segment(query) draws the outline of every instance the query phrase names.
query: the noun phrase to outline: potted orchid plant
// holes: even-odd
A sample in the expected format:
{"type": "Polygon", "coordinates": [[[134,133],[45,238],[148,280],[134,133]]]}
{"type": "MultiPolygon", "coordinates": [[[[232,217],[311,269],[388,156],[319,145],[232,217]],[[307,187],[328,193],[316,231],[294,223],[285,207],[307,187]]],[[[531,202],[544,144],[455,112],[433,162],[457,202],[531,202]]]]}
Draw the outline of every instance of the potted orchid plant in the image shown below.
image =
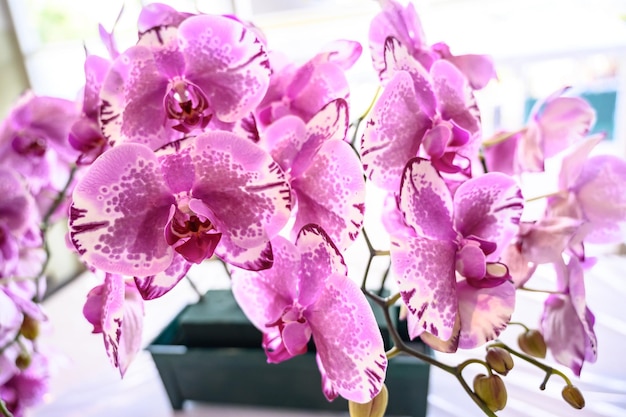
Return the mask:
{"type": "Polygon", "coordinates": [[[86,294],[84,316],[102,336],[107,354],[123,376],[142,345],[143,304],[167,294],[196,266],[215,258],[227,267],[234,299],[249,321],[262,333],[260,344],[269,363],[286,362],[314,348],[325,399],[346,398],[352,417],[382,416],[395,393],[385,385],[395,357],[413,357],[452,374],[484,413],[492,416],[507,405],[505,376],[520,359],[545,372],[544,386],[551,377],[562,379],[564,400],[576,409],[584,407],[584,398],[566,374],[543,360],[549,350],[555,362],[580,375],[583,364],[597,359],[594,317],[585,302],[585,271],[594,265],[584,245],[622,243],[626,211],[626,160],[613,155],[591,155],[603,135],[589,136],[596,112],[587,101],[559,91],[537,104],[524,127],[484,138],[475,93],[497,77],[492,59],[484,55],[454,55],[445,43],[428,44],[414,6],[385,0],[370,26],[368,50],[381,87],[365,115],[350,114],[347,71],[363,54],[363,46],[354,40],[337,40],[300,65],[273,50],[261,29],[234,16],[182,12],[154,2],[140,11],[137,45],[118,51],[114,34],[99,28],[109,56],[86,55],[84,91],[76,102],[28,93],[20,98],[0,128],[0,185],[6,197],[0,204],[1,339],[0,408],[4,416],[19,416],[45,393],[48,379],[46,360],[37,342],[37,325],[46,319],[41,302],[49,252],[44,234],[52,222],[67,219],[69,247],[103,283],[86,294]],[[541,322],[524,326],[516,348],[497,339],[511,323],[517,292],[529,289],[539,265],[554,267],[554,288],[547,290],[541,322]],[[415,345],[416,340],[444,354],[484,346],[486,355],[449,366],[415,345]],[[359,261],[366,265],[364,277],[352,276],[345,255],[357,239],[364,239],[370,252],[359,261]],[[377,205],[389,245],[381,247],[369,237],[364,214],[377,205]],[[370,266],[374,258],[388,259],[389,267],[380,287],[371,285],[370,266]],[[543,176],[555,188],[540,196],[524,179],[530,173],[543,176]],[[382,315],[390,346],[385,346],[376,309],[382,315]],[[464,372],[470,364],[484,367],[470,380],[464,372]]]}

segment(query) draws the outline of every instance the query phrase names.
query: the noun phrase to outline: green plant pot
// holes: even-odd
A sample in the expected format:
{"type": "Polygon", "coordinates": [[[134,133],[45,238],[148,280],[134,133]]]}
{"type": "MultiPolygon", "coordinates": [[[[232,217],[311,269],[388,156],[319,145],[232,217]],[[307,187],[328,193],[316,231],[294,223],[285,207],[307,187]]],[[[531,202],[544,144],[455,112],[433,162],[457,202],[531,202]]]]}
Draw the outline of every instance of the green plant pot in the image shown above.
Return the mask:
{"type": "MultiPolygon", "coordinates": [[[[320,376],[315,359],[314,345],[309,353],[295,357],[279,364],[268,364],[261,345],[262,335],[248,320],[238,306],[229,290],[212,290],[198,303],[186,307],[162,332],[148,348],[153,358],[173,408],[181,409],[185,400],[226,404],[248,405],[307,410],[347,411],[347,401],[341,397],[329,403],[322,393],[320,376]]],[[[399,355],[389,361],[386,383],[390,394],[387,415],[422,417],[426,415],[430,365],[413,357],[399,355]]],[[[380,310],[377,317],[385,343],[389,344],[388,331],[380,310]]],[[[425,352],[431,353],[423,344],[414,344],[425,352]]]]}

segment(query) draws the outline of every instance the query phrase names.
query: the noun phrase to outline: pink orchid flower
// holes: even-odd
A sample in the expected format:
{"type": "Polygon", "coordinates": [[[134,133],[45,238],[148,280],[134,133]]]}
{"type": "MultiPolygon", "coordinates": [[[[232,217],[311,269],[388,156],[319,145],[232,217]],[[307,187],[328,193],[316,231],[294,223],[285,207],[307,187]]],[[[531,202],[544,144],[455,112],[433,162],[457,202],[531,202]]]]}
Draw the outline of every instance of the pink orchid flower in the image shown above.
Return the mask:
{"type": "Polygon", "coordinates": [[[338,99],[329,103],[323,108],[307,123],[298,117],[289,115],[278,120],[268,127],[262,135],[261,145],[265,147],[285,172],[292,188],[294,213],[295,218],[291,229],[294,238],[302,227],[309,223],[320,224],[340,249],[344,250],[356,239],[363,223],[365,199],[365,183],[359,158],[351,147],[345,140],[349,125],[348,106],[344,99],[338,99]]]}
{"type": "Polygon", "coordinates": [[[563,294],[550,294],[544,304],[544,310],[541,320],[541,328],[546,344],[557,362],[570,368],[578,377],[585,362],[595,362],[597,358],[597,341],[594,329],[595,317],[586,305],[583,267],[576,257],[571,257],[567,265],[563,260],[554,263],[557,276],[557,290],[563,294]]]}
{"type": "Polygon", "coordinates": [[[193,137],[157,154],[145,145],[132,143],[115,146],[100,156],[90,167],[74,190],[70,216],[70,237],[74,246],[87,264],[101,271],[135,277],[144,298],[154,298],[163,295],[183,277],[192,263],[200,263],[215,253],[228,262],[247,269],[261,269],[271,267],[272,261],[271,238],[285,225],[290,213],[290,188],[279,165],[258,146],[229,132],[207,132],[197,137],[193,137]]]}
{"type": "Polygon", "coordinates": [[[451,53],[448,45],[442,42],[437,43],[429,47],[423,30],[423,26],[415,9],[414,4],[410,2],[404,7],[398,2],[394,0],[382,0],[382,11],[375,16],[370,23],[369,36],[369,43],[373,66],[381,76],[381,80],[385,81],[385,44],[389,38],[394,38],[407,48],[411,56],[428,71],[436,60],[447,60],[460,70],[467,79],[473,89],[480,89],[486,86],[490,80],[496,78],[496,72],[492,58],[487,55],[468,54],[455,56],[451,53]]]}
{"type": "Polygon", "coordinates": [[[347,269],[338,249],[323,230],[315,225],[308,225],[301,230],[295,245],[280,236],[273,240],[275,263],[273,268],[255,273],[242,270],[233,271],[233,293],[238,303],[253,324],[263,332],[263,343],[269,363],[277,363],[306,352],[308,342],[312,336],[316,348],[318,364],[322,375],[324,393],[329,401],[340,395],[349,400],[361,403],[367,402],[379,393],[384,382],[387,364],[382,337],[372,310],[358,285],[347,277],[347,269]]]}
{"type": "Polygon", "coordinates": [[[252,32],[239,22],[222,16],[200,15],[187,18],[178,27],[170,26],[159,27],[144,34],[137,45],[130,48],[115,59],[108,74],[103,83],[100,97],[103,102],[101,116],[102,128],[111,145],[121,142],[136,142],[145,144],[155,150],[193,131],[200,131],[205,128],[213,117],[227,123],[234,122],[248,115],[261,101],[268,87],[270,72],[268,59],[263,45],[252,32]]]}
{"type": "Polygon", "coordinates": [[[391,249],[392,269],[396,276],[402,298],[410,313],[407,319],[410,338],[420,336],[435,348],[444,351],[477,347],[496,337],[506,326],[514,307],[515,291],[506,266],[498,262],[501,253],[516,232],[523,207],[523,199],[519,188],[513,179],[502,174],[492,173],[468,180],[458,187],[453,197],[440,175],[428,160],[416,158],[407,163],[398,200],[398,207],[404,218],[405,228],[392,235],[391,249]]]}
{"type": "Polygon", "coordinates": [[[485,158],[489,170],[511,174],[518,174],[524,172],[540,172],[544,170],[545,160],[556,155],[570,146],[583,140],[595,123],[596,116],[594,108],[585,100],[579,97],[562,96],[569,89],[566,87],[537,102],[531,111],[527,124],[521,131],[512,133],[509,139],[490,146],[485,146],[485,158]]]}
{"type": "Polygon", "coordinates": [[[358,42],[345,40],[339,40],[330,44],[301,66],[297,66],[280,53],[276,52],[270,53],[270,63],[273,71],[269,88],[266,95],[255,112],[258,122],[264,127],[287,115],[294,115],[307,122],[328,103],[336,99],[349,100],[349,85],[344,71],[351,67],[361,54],[362,48],[358,42]]]}
{"type": "Polygon", "coordinates": [[[102,333],[106,352],[113,365],[118,368],[122,378],[132,361],[141,348],[144,311],[143,299],[133,280],[126,280],[120,275],[106,273],[104,283],[93,288],[87,295],[87,299],[83,308],[83,315],[93,326],[93,333],[102,333]]]}

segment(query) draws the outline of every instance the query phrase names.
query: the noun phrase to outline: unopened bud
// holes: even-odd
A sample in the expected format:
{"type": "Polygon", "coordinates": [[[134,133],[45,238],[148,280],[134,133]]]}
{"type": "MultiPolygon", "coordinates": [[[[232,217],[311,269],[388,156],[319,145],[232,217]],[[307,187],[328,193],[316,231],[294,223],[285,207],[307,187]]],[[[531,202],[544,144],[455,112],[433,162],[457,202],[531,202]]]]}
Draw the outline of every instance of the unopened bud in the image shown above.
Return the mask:
{"type": "Polygon", "coordinates": [[[524,333],[520,334],[518,338],[518,344],[521,350],[527,354],[539,358],[545,358],[546,356],[547,347],[544,339],[542,334],[537,330],[529,330],[524,333]]]}
{"type": "Polygon", "coordinates": [[[27,315],[24,315],[23,321],[20,330],[22,336],[29,340],[35,340],[39,334],[39,322],[27,315]]]}
{"type": "Polygon", "coordinates": [[[27,353],[29,352],[22,351],[16,358],[15,363],[17,367],[21,370],[24,370],[29,367],[32,361],[31,355],[27,353]]]}
{"type": "Polygon", "coordinates": [[[585,405],[585,401],[583,396],[579,389],[572,385],[566,385],[562,391],[562,396],[566,402],[574,408],[578,409],[582,409],[585,405]]]}
{"type": "Polygon", "coordinates": [[[490,374],[489,376],[482,374],[478,374],[474,379],[473,384],[474,390],[476,394],[485,404],[493,412],[501,410],[506,406],[507,398],[507,392],[503,381],[498,375],[490,374]]]}
{"type": "Polygon", "coordinates": [[[387,408],[388,400],[388,391],[385,384],[383,384],[382,388],[378,395],[368,402],[363,404],[349,401],[349,413],[350,417],[383,417],[387,408]]]}
{"type": "Polygon", "coordinates": [[[506,350],[502,348],[498,347],[492,347],[487,350],[486,361],[491,368],[498,373],[502,375],[506,375],[514,366],[514,362],[512,357],[510,353],[506,350]]]}

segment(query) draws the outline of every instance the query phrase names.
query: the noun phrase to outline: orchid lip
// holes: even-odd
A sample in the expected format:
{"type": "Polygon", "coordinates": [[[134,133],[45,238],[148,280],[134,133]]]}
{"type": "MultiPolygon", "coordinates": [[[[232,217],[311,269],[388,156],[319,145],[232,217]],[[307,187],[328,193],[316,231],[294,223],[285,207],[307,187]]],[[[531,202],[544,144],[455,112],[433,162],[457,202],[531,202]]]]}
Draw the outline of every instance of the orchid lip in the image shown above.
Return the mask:
{"type": "Polygon", "coordinates": [[[12,143],[12,147],[18,154],[26,156],[33,156],[42,157],[45,153],[47,149],[47,143],[45,139],[40,137],[31,137],[23,135],[18,134],[13,138],[12,143]]]}
{"type": "Polygon", "coordinates": [[[187,80],[179,79],[171,81],[167,93],[164,98],[163,104],[168,118],[178,122],[172,128],[184,133],[188,133],[197,128],[205,128],[210,121],[213,115],[210,110],[208,100],[201,88],[187,80]]]}

